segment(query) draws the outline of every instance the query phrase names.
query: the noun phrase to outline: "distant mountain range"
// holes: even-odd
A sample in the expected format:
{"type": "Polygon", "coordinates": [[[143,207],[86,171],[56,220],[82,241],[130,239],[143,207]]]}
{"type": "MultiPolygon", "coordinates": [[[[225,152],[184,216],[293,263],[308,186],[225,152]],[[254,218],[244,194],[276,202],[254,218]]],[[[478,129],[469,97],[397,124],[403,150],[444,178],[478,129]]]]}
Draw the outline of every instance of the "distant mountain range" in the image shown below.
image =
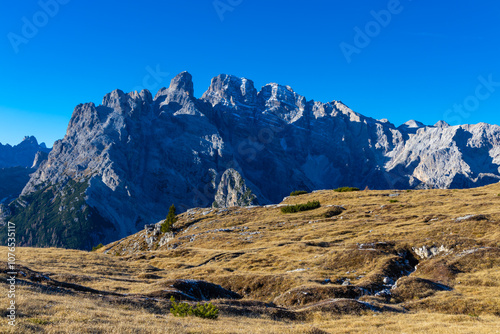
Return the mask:
{"type": "Polygon", "coordinates": [[[58,246],[88,249],[95,244],[113,241],[138,231],[145,224],[164,219],[172,202],[181,212],[193,207],[265,204],[279,202],[293,190],[331,189],[342,186],[376,189],[401,188],[465,188],[489,184],[500,181],[500,127],[486,124],[451,126],[442,121],[430,127],[412,120],[397,128],[387,120],[377,120],[358,114],[339,101],[325,103],[308,100],[287,86],[271,83],[257,91],[251,80],[223,74],[215,77],[201,98],[195,98],[191,74],[184,72],[172,79],[170,87],[161,89],[154,98],[148,90],[126,94],[118,89],[106,95],[99,106],[89,103],[78,105],[74,111],[64,138],[56,142],[48,157],[31,176],[18,199],[3,207],[3,220],[13,220],[19,225],[19,244],[33,246],[58,246]]]}
{"type": "Polygon", "coordinates": [[[20,195],[22,190],[29,180],[29,175],[35,171],[41,161],[47,159],[49,150],[44,143],[38,144],[36,138],[32,136],[30,137],[25,137],[20,144],[13,146],[0,144],[0,203],[8,203],[20,195]]]}

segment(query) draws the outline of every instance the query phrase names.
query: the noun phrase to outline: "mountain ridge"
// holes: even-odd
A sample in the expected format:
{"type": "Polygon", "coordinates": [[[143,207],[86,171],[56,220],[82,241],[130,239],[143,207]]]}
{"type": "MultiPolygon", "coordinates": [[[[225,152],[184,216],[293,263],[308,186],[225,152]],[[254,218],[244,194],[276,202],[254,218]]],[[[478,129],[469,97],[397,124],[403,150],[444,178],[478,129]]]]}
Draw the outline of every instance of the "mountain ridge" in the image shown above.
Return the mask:
{"type": "MultiPolygon", "coordinates": [[[[127,93],[117,89],[105,95],[101,104],[87,103],[78,105],[73,112],[65,138],[55,142],[47,160],[41,162],[24,189],[20,198],[9,206],[14,220],[34,202],[21,203],[33,194],[49,187],[56,197],[70,180],[88,186],[72,200],[79,202],[81,197],[97,218],[95,223],[89,223],[90,229],[99,230],[103,221],[109,222],[113,232],[96,232],[91,239],[95,242],[110,242],[135,232],[145,225],[163,219],[172,203],[182,212],[193,207],[224,206],[257,201],[261,204],[278,203],[293,190],[333,189],[342,186],[376,189],[435,188],[466,188],[489,184],[500,181],[500,127],[487,124],[450,126],[443,122],[429,127],[413,120],[397,127],[386,120],[378,120],[356,113],[340,101],[322,102],[308,100],[288,86],[270,83],[257,90],[251,80],[223,74],[213,77],[209,87],[200,98],[195,98],[192,76],[187,72],[183,72],[172,79],[169,87],[160,89],[154,97],[146,90],[127,93]],[[234,187],[231,180],[243,180],[244,187],[234,187]],[[228,177],[221,183],[225,172],[228,177]]],[[[89,222],[90,216],[77,216],[62,205],[51,213],[89,222]]],[[[47,224],[42,217],[34,216],[29,222],[38,221],[38,228],[45,229],[47,224]]],[[[74,222],[66,221],[55,236],[73,228],[74,222]]],[[[59,246],[64,246],[64,238],[59,238],[59,246]]]]}
{"type": "MultiPolygon", "coordinates": [[[[50,151],[43,142],[39,144],[34,136],[25,136],[23,140],[19,144],[12,146],[8,144],[4,145],[0,143],[0,204],[9,202],[18,197],[21,193],[24,187],[30,179],[29,175],[35,171],[43,160],[47,158],[50,151]]],[[[0,216],[2,210],[0,207],[0,216]]]]}

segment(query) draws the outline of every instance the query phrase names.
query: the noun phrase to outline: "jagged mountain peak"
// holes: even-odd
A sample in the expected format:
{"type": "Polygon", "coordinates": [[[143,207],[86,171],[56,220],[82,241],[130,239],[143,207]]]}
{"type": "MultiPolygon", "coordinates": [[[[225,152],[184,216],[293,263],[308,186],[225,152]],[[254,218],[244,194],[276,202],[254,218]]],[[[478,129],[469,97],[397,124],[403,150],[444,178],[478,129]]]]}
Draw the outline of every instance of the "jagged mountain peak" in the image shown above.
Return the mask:
{"type": "Polygon", "coordinates": [[[185,71],[180,73],[173,78],[170,83],[169,89],[172,90],[180,90],[185,91],[188,95],[193,96],[194,96],[194,86],[192,78],[192,76],[189,72],[185,71]]]}
{"type": "Polygon", "coordinates": [[[116,89],[111,92],[105,95],[103,98],[101,105],[107,107],[114,109],[123,109],[125,105],[129,105],[135,101],[139,100],[148,103],[152,103],[153,100],[150,91],[146,89],[139,91],[141,92],[134,91],[126,93],[119,89],[116,89]]]}
{"type": "Polygon", "coordinates": [[[217,104],[228,105],[237,105],[241,108],[249,107],[253,107],[256,105],[257,97],[257,93],[253,81],[242,77],[241,78],[233,75],[221,74],[212,79],[209,88],[203,95],[201,99],[207,101],[213,106],[217,104]]]}
{"type": "Polygon", "coordinates": [[[438,121],[438,122],[434,124],[434,127],[441,128],[445,128],[451,126],[448,123],[442,120],[438,121]]]}
{"type": "Polygon", "coordinates": [[[404,123],[397,128],[406,129],[408,129],[421,128],[426,126],[422,123],[418,121],[412,119],[404,123]]]}
{"type": "Polygon", "coordinates": [[[271,82],[267,84],[262,87],[259,93],[259,95],[269,96],[272,98],[280,99],[278,98],[282,97],[293,96],[299,99],[305,99],[305,97],[297,93],[288,85],[283,85],[276,83],[271,82]]]}
{"type": "MultiPolygon", "coordinates": [[[[34,172],[47,157],[47,153],[51,150],[46,147],[44,143],[38,144],[37,139],[33,136],[25,136],[21,143],[13,146],[0,144],[0,206],[4,203],[8,203],[19,196],[23,188],[30,179],[30,174],[34,172]]],[[[1,225],[1,217],[0,222],[1,225]]]]}
{"type": "Polygon", "coordinates": [[[138,91],[134,91],[129,93],[128,94],[129,97],[135,100],[141,100],[145,102],[146,103],[151,103],[153,102],[153,98],[151,92],[149,91],[150,90],[144,89],[139,92],[138,91]]]}
{"type": "Polygon", "coordinates": [[[22,167],[29,168],[32,166],[35,156],[38,151],[49,152],[49,150],[44,143],[39,144],[35,136],[25,136],[19,144],[12,146],[8,144],[4,145],[0,144],[0,168],[15,167],[22,167]]]}
{"type": "Polygon", "coordinates": [[[305,97],[293,91],[293,89],[289,86],[280,85],[275,83],[271,83],[262,87],[258,95],[259,102],[267,113],[273,114],[288,123],[293,123],[302,117],[306,108],[307,101],[305,97]]]}
{"type": "Polygon", "coordinates": [[[22,140],[21,144],[25,144],[38,145],[38,142],[35,136],[24,136],[23,140],[22,140]]]}

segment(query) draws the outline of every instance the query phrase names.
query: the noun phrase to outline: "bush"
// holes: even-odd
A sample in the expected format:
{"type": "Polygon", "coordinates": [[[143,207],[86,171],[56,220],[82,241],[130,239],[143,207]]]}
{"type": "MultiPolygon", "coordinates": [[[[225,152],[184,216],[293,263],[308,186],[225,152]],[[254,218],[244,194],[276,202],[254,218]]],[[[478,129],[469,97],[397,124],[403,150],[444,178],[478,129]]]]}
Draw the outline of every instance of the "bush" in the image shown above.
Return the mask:
{"type": "Polygon", "coordinates": [[[301,204],[285,206],[281,208],[281,212],[284,213],[293,213],[315,209],[320,207],[320,202],[318,201],[310,201],[305,204],[301,204]]]}
{"type": "Polygon", "coordinates": [[[219,311],[216,306],[211,303],[207,303],[203,304],[198,303],[195,308],[186,303],[176,303],[173,295],[170,299],[172,306],[170,312],[175,316],[180,317],[184,317],[192,315],[205,319],[217,319],[218,317],[219,311]]]}
{"type": "Polygon", "coordinates": [[[303,190],[296,190],[298,191],[294,191],[290,193],[290,196],[297,196],[305,194],[309,193],[308,192],[303,190]]]}
{"type": "Polygon", "coordinates": [[[172,204],[170,208],[167,216],[164,222],[162,223],[161,228],[161,232],[163,233],[167,232],[171,232],[172,226],[177,220],[176,213],[176,209],[174,205],[172,204]]]}
{"type": "Polygon", "coordinates": [[[101,243],[100,243],[96,246],[92,247],[92,251],[95,251],[105,246],[101,243]]]}
{"type": "Polygon", "coordinates": [[[334,191],[339,192],[346,192],[357,191],[361,190],[359,188],[351,187],[339,187],[341,188],[334,189],[334,191]]]}
{"type": "Polygon", "coordinates": [[[185,303],[176,303],[174,298],[173,295],[170,299],[172,306],[169,311],[175,316],[180,317],[185,317],[193,314],[193,310],[191,306],[189,304],[185,303]]]}
{"type": "Polygon", "coordinates": [[[391,203],[395,203],[399,202],[399,201],[395,199],[392,199],[388,201],[391,203]]]}
{"type": "Polygon", "coordinates": [[[211,303],[207,303],[205,304],[197,304],[196,308],[193,309],[192,312],[195,316],[206,319],[217,319],[218,317],[219,310],[211,303]]]}

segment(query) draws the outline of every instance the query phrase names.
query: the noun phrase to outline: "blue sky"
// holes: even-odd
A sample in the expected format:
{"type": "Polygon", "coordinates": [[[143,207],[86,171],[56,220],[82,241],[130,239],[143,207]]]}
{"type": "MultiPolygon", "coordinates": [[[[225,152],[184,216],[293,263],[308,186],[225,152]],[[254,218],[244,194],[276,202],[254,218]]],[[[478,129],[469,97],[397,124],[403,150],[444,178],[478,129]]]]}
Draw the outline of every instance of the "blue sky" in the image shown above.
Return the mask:
{"type": "Polygon", "coordinates": [[[92,102],[99,104],[105,94],[117,88],[128,91],[144,87],[155,93],[181,71],[188,70],[194,76],[195,96],[200,97],[208,87],[212,77],[225,72],[254,80],[257,89],[270,81],[288,85],[307,98],[325,102],[339,99],[358,112],[376,118],[387,118],[397,126],[412,118],[431,125],[442,119],[452,124],[485,122],[500,124],[500,2],[492,0],[464,1],[396,0],[372,1],[208,0],[160,1],[26,0],[11,2],[3,8],[0,24],[0,143],[17,144],[26,135],[34,135],[49,146],[64,135],[74,107],[79,103],[92,102]]]}

